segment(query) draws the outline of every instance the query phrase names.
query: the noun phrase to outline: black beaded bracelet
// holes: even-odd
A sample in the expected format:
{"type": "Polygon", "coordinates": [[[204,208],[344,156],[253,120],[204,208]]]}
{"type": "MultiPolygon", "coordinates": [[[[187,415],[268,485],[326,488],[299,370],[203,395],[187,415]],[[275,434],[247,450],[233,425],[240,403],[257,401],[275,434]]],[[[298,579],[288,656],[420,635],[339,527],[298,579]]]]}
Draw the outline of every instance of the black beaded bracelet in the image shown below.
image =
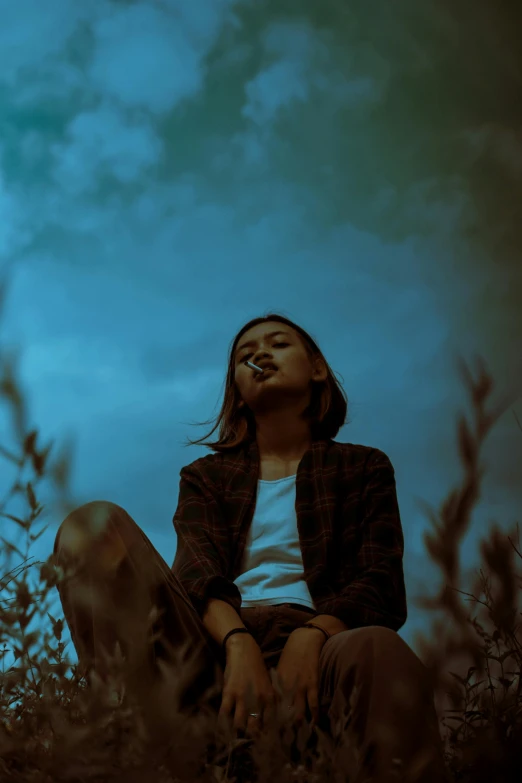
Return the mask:
{"type": "Polygon", "coordinates": [[[300,627],[307,628],[316,628],[322,631],[325,636],[327,641],[330,637],[330,634],[324,629],[318,625],[311,622],[306,623],[300,627]]]}
{"type": "Polygon", "coordinates": [[[236,633],[250,633],[249,629],[244,628],[240,627],[238,628],[232,629],[232,630],[228,632],[224,638],[222,644],[222,648],[224,652],[225,650],[225,646],[226,642],[230,636],[236,633]]]}

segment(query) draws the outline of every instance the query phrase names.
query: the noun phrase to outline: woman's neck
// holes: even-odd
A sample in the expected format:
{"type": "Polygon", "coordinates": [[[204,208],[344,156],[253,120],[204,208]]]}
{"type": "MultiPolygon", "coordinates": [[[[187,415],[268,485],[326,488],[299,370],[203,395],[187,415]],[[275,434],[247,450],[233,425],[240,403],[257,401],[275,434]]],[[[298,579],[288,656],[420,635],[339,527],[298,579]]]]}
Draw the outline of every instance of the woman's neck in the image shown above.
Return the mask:
{"type": "Polygon", "coordinates": [[[276,463],[283,463],[287,464],[291,462],[300,461],[311,445],[311,441],[301,445],[300,448],[292,447],[288,446],[285,451],[279,450],[276,451],[274,447],[270,449],[263,448],[258,442],[259,456],[261,461],[276,463]]]}
{"type": "Polygon", "coordinates": [[[312,440],[309,422],[297,416],[293,416],[287,411],[278,411],[261,418],[256,417],[256,439],[261,459],[273,462],[289,462],[301,459],[305,452],[310,448],[312,440]]]}

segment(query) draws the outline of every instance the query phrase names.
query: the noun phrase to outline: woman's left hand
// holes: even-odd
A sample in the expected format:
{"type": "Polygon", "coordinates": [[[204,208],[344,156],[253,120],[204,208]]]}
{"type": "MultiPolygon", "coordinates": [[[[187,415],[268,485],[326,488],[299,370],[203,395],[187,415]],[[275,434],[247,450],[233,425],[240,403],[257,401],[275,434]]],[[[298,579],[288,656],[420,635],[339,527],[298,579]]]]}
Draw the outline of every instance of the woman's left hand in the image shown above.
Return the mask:
{"type": "Polygon", "coordinates": [[[322,632],[314,628],[297,628],[289,636],[280,657],[276,670],[282,690],[288,705],[295,708],[294,720],[297,725],[301,724],[305,718],[307,701],[312,718],[312,725],[318,722],[319,714],[318,691],[319,675],[319,661],[322,648],[326,640],[322,632]]]}

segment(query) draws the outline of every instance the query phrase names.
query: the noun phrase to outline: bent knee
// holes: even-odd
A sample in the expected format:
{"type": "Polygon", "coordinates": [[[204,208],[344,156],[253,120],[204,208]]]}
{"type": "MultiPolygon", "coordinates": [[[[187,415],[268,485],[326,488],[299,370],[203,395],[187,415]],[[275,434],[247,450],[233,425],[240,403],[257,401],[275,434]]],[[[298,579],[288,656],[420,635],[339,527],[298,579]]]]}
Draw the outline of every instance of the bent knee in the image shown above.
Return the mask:
{"type": "Polygon", "coordinates": [[[366,629],[369,637],[372,641],[374,649],[374,654],[381,659],[386,659],[389,666],[394,661],[397,663],[402,661],[405,666],[407,664],[410,669],[412,676],[416,673],[422,676],[427,672],[426,667],[414,651],[402,637],[395,630],[382,626],[370,626],[366,629]]]}
{"type": "Polygon", "coordinates": [[[91,501],[76,508],[67,516],[61,524],[56,535],[54,549],[55,553],[59,551],[74,555],[78,555],[105,534],[110,520],[111,524],[126,513],[121,507],[109,501],[91,501]]]}

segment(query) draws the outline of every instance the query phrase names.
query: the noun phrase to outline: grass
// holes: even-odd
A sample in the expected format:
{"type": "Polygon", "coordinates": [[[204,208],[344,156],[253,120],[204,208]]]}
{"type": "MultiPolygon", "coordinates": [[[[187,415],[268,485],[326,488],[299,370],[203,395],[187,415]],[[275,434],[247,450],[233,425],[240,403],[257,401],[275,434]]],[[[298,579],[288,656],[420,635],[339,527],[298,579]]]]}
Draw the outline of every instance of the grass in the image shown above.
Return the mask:
{"type": "MultiPolygon", "coordinates": [[[[0,677],[0,780],[7,782],[110,781],[169,783],[179,780],[203,781],[250,780],[277,782],[339,780],[338,754],[355,754],[349,740],[341,748],[319,730],[315,752],[306,748],[309,731],[305,725],[295,741],[281,714],[267,733],[252,743],[218,729],[204,704],[190,721],[177,707],[181,667],[164,668],[161,687],[151,690],[146,704],[134,700],[125,683],[121,656],[116,649],[108,682],[89,678],[67,658],[63,619],[50,613],[58,581],[64,577],[51,558],[44,562],[31,562],[30,548],[46,528],[37,530],[44,508],[37,495],[45,483],[53,486],[66,512],[74,507],[70,499],[68,473],[71,455],[67,450],[51,461],[53,445],[39,446],[37,430],[27,430],[27,411],[16,375],[16,360],[2,352],[0,356],[0,394],[9,411],[18,447],[12,451],[0,444],[0,456],[14,472],[11,488],[0,505],[0,517],[25,538],[25,549],[3,535],[3,559],[0,581],[4,598],[0,603],[0,648],[4,664],[0,677]],[[15,657],[11,665],[4,665],[8,651],[15,657]],[[35,620],[44,631],[28,629],[35,620]]],[[[518,622],[520,582],[515,560],[522,557],[518,529],[503,535],[496,526],[481,544],[482,566],[469,592],[460,588],[459,549],[478,501],[484,472],[479,460],[484,441],[503,410],[486,410],[494,383],[481,364],[476,380],[463,363],[462,374],[471,396],[472,426],[463,415],[458,422],[458,446],[463,468],[462,482],[450,491],[438,514],[427,508],[433,530],[425,535],[426,549],[443,574],[443,587],[438,595],[414,600],[417,605],[445,616],[434,624],[429,640],[418,634],[415,648],[432,673],[450,783],[509,782],[522,767],[521,666],[522,650],[518,622]]]]}

